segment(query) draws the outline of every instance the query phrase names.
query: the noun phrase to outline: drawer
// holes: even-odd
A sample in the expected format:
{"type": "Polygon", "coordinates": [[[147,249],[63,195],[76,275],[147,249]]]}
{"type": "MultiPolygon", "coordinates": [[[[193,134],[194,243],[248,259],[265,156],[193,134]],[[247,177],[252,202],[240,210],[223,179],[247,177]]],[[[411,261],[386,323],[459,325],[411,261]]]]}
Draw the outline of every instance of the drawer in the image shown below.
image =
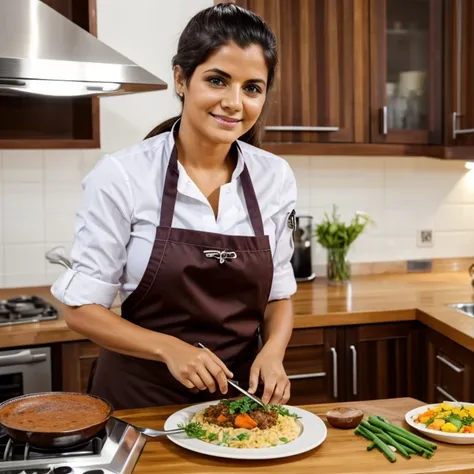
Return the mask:
{"type": "Polygon", "coordinates": [[[466,384],[467,383],[466,376],[469,369],[465,365],[449,356],[441,350],[436,351],[435,374],[435,383],[436,399],[440,397],[444,400],[450,400],[454,399],[459,401],[470,401],[468,400],[464,400],[466,384]]]}

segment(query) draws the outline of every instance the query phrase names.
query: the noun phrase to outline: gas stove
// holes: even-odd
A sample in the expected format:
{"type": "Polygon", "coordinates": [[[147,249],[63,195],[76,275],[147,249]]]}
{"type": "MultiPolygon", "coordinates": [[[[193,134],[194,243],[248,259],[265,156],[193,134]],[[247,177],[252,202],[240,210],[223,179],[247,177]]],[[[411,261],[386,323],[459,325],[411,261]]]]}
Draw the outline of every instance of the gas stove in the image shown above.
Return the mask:
{"type": "Polygon", "coordinates": [[[85,444],[72,448],[57,450],[47,450],[35,448],[26,443],[15,441],[5,434],[0,435],[0,474],[7,474],[130,474],[133,470],[136,463],[146,442],[145,436],[123,421],[112,417],[108,422],[103,432],[85,444]]]}
{"type": "Polygon", "coordinates": [[[5,300],[0,300],[0,326],[21,324],[37,322],[49,320],[53,320],[58,318],[58,312],[56,308],[38,296],[21,296],[5,300]]]}

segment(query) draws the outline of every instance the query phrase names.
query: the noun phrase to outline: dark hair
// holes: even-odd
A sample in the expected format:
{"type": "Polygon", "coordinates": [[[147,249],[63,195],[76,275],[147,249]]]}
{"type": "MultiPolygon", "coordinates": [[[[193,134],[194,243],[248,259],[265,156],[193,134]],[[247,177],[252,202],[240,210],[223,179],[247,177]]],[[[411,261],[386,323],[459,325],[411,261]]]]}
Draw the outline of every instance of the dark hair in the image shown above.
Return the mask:
{"type": "MultiPolygon", "coordinates": [[[[262,18],[250,11],[236,5],[220,3],[199,12],[191,19],[181,34],[178,44],[178,50],[172,61],[172,67],[179,66],[188,85],[197,66],[204,62],[221,47],[231,42],[235,43],[242,48],[246,48],[254,44],[260,45],[263,51],[268,70],[267,85],[267,97],[274,79],[277,62],[277,55],[276,40],[274,34],[262,18]]],[[[266,100],[263,111],[259,119],[250,130],[240,137],[241,140],[256,146],[260,146],[261,130],[261,125],[268,100],[266,100]]],[[[169,119],[154,128],[145,138],[149,138],[164,132],[170,131],[173,125],[180,117],[180,115],[169,119]]],[[[183,102],[183,98],[179,99],[183,102]]]]}

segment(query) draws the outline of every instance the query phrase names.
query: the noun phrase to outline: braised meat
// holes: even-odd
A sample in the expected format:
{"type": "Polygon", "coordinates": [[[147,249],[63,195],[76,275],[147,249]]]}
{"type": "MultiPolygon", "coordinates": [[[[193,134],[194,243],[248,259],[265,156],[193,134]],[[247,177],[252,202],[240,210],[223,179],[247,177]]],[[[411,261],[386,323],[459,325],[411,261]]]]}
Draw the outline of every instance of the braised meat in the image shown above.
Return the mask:
{"type": "Polygon", "coordinates": [[[259,409],[250,410],[244,414],[238,413],[230,413],[229,406],[221,402],[219,404],[208,407],[204,413],[204,419],[208,422],[227,428],[238,428],[244,427],[250,429],[257,426],[260,429],[267,429],[276,425],[278,416],[277,411],[270,409],[266,411],[259,409]]]}

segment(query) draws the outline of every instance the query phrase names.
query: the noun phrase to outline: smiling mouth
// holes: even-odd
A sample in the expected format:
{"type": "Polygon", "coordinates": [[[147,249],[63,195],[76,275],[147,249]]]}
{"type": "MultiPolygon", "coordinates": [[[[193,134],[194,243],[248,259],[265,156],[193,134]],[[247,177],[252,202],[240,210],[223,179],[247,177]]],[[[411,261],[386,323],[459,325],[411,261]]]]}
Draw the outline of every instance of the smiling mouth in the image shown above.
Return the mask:
{"type": "Polygon", "coordinates": [[[241,119],[237,119],[229,117],[218,115],[211,113],[209,114],[219,121],[221,121],[230,124],[235,124],[241,121],[241,119]]]}

